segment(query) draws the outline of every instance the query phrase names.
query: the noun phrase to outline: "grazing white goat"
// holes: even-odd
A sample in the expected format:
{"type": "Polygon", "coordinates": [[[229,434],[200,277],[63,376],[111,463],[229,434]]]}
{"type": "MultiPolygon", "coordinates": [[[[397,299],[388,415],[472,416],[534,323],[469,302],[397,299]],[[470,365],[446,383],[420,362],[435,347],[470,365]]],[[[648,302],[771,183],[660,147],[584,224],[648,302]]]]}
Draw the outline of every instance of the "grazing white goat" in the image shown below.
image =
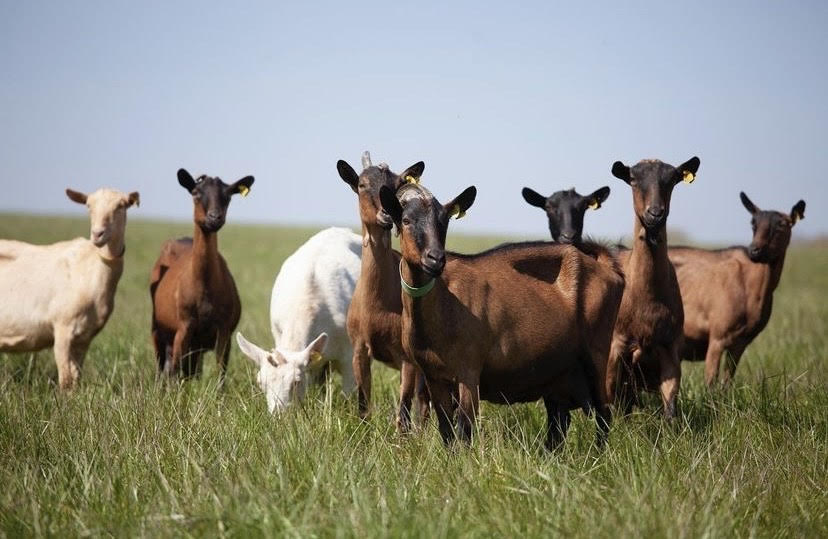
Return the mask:
{"type": "Polygon", "coordinates": [[[66,193],[71,200],[89,207],[91,226],[89,239],[79,238],[47,245],[34,245],[18,241],[0,239],[0,352],[34,352],[53,345],[60,389],[72,389],[77,382],[86,353],[93,338],[104,326],[112,312],[116,287],[122,273],[125,244],[126,209],[139,202],[139,193],[126,194],[112,189],[102,188],[88,195],[67,188],[66,193]]]}
{"type": "Polygon", "coordinates": [[[353,352],[346,328],[347,312],[361,269],[361,237],[345,228],[328,228],[316,234],[285,260],[274,283],[271,300],[270,319],[275,346],[272,351],[266,351],[248,341],[238,332],[237,341],[242,352],[259,367],[258,382],[267,399],[269,411],[273,413],[288,407],[293,400],[301,400],[306,389],[309,371],[322,367],[323,359],[342,375],[342,389],[349,394],[355,387],[352,360],[353,352]]]}

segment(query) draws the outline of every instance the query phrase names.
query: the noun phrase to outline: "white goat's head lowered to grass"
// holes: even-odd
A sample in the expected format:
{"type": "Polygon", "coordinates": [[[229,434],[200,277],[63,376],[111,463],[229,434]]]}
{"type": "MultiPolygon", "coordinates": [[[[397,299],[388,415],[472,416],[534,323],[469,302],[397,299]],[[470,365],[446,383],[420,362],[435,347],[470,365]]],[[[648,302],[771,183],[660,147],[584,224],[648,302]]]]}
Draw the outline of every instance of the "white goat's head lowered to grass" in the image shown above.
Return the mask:
{"type": "Polygon", "coordinates": [[[292,402],[302,400],[307,388],[309,370],[315,363],[321,363],[323,354],[328,338],[327,333],[322,333],[301,351],[291,351],[283,350],[278,347],[271,351],[267,351],[246,340],[240,331],[236,335],[238,345],[243,353],[258,366],[257,380],[266,397],[269,411],[273,413],[281,411],[290,406],[292,402]]]}

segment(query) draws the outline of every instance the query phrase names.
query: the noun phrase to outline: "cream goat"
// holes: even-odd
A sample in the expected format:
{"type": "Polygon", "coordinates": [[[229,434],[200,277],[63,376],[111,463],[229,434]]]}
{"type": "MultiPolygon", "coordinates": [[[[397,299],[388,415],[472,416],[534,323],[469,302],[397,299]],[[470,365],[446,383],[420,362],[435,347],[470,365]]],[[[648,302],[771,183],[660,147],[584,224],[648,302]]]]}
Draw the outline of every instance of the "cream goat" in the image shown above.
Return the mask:
{"type": "Polygon", "coordinates": [[[279,411],[303,397],[310,369],[321,368],[323,360],[330,362],[332,368],[341,374],[343,391],[350,393],[355,387],[352,359],[353,352],[346,328],[347,312],[361,268],[361,237],[345,228],[328,228],[316,234],[285,260],[275,280],[271,299],[270,318],[275,348],[268,352],[249,342],[238,332],[237,341],[243,353],[259,367],[258,382],[265,394],[270,412],[279,411]]]}
{"type": "Polygon", "coordinates": [[[34,245],[18,241],[0,240],[0,327],[0,352],[32,352],[53,346],[60,389],[72,389],[78,380],[86,353],[93,338],[103,328],[112,312],[116,287],[122,273],[125,244],[126,209],[139,202],[139,193],[126,194],[112,189],[102,188],[88,195],[67,189],[67,197],[89,208],[91,226],[89,239],[79,238],[47,245],[34,245]]]}

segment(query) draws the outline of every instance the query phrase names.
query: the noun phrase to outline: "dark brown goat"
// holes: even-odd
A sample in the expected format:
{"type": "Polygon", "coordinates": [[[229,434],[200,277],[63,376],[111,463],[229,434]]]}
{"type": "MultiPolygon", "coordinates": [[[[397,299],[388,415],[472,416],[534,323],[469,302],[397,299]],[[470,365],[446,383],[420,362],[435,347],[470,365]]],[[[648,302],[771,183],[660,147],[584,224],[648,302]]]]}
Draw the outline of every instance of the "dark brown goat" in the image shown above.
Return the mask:
{"type": "Polygon", "coordinates": [[[631,252],[621,253],[626,285],[613,336],[607,369],[607,392],[628,411],[641,389],[652,391],[660,390],[665,417],[671,418],[676,415],[676,401],[680,386],[681,373],[679,353],[684,316],[681,297],[675,271],[668,258],[666,225],[673,187],[681,181],[692,182],[701,162],[696,156],[676,168],[657,160],[643,160],[631,168],[618,161],[612,167],[613,175],[625,181],[633,189],[634,221],[633,246],[631,252]]]}
{"type": "Polygon", "coordinates": [[[599,444],[603,443],[610,421],[604,386],[606,361],[614,323],[623,292],[623,277],[613,258],[605,251],[598,261],[571,246],[542,242],[505,245],[477,255],[453,255],[447,260],[444,246],[450,215],[460,216],[472,205],[477,193],[472,186],[446,205],[440,204],[425,188],[409,183],[396,192],[384,186],[380,192],[382,205],[401,232],[401,285],[403,289],[402,341],[404,350],[424,371],[437,413],[441,436],[446,443],[453,439],[454,391],[458,391],[457,433],[463,440],[470,440],[480,398],[501,404],[544,400],[548,416],[547,447],[556,447],[566,434],[572,408],[595,409],[599,444]]]}
{"type": "Polygon", "coordinates": [[[586,196],[582,196],[573,189],[558,191],[548,197],[544,197],[528,187],[523,188],[522,195],[526,202],[533,206],[543,209],[547,215],[549,228],[553,241],[577,245],[582,242],[583,223],[586,209],[591,208],[597,210],[610,194],[610,189],[607,185],[586,196]]]}
{"type": "MultiPolygon", "coordinates": [[[[412,398],[417,386],[418,370],[407,358],[402,348],[400,333],[402,308],[398,273],[400,254],[391,248],[391,229],[394,223],[380,205],[379,196],[380,188],[384,186],[396,191],[405,181],[418,181],[424,170],[424,162],[417,162],[398,176],[384,165],[372,166],[369,153],[365,152],[362,159],[363,171],[359,176],[349,164],[341,160],[336,164],[340,176],[358,196],[363,242],[360,275],[348,310],[347,329],[354,350],[353,369],[358,391],[359,415],[364,418],[369,414],[371,395],[371,357],[401,371],[400,398],[397,425],[398,431],[407,432],[410,428],[412,398]]],[[[427,417],[429,402],[424,385],[420,384],[418,395],[420,418],[427,417]]]]}
{"type": "Polygon", "coordinates": [[[200,372],[203,351],[214,349],[222,383],[226,372],[231,335],[240,318],[241,306],[235,283],[225,261],[218,251],[217,232],[224,224],[231,197],[238,192],[245,195],[254,181],[251,175],[229,185],[217,178],[202,175],[196,180],[183,168],[178,173],[178,182],[193,196],[194,210],[194,237],[166,241],[151,273],[150,292],[153,304],[152,335],[155,348],[159,374],[192,376],[200,372]]]}
{"type": "Polygon", "coordinates": [[[793,225],[804,217],[805,203],[802,199],[794,205],[789,214],[773,211],[763,211],[756,207],[745,194],[740,193],[742,203],[752,216],[753,238],[749,248],[735,247],[714,251],[674,246],[669,251],[669,257],[675,267],[684,305],[684,343],[680,355],[685,360],[705,360],[705,380],[708,386],[716,383],[722,353],[727,352],[723,380],[726,385],[731,381],[744,350],[765,327],[771,315],[773,293],[779,282],[793,225]]]}

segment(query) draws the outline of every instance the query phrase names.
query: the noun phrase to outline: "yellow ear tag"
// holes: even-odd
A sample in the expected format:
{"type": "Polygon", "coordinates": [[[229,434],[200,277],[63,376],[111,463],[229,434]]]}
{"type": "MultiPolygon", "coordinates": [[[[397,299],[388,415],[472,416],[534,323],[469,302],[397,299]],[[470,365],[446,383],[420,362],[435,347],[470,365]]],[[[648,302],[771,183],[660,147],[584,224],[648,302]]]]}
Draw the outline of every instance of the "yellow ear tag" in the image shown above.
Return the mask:
{"type": "Polygon", "coordinates": [[[465,216],[466,213],[463,211],[461,211],[459,204],[455,204],[452,208],[450,215],[456,217],[456,219],[459,219],[465,216]]]}
{"type": "Polygon", "coordinates": [[[590,203],[588,207],[593,210],[596,210],[601,207],[601,206],[600,202],[596,199],[593,199],[590,203]]]}
{"type": "Polygon", "coordinates": [[[249,192],[249,188],[247,186],[243,185],[239,185],[238,188],[239,193],[244,197],[246,197],[247,196],[249,192]]]}
{"type": "Polygon", "coordinates": [[[415,177],[411,175],[407,175],[404,179],[405,179],[405,181],[412,184],[419,185],[420,181],[420,177],[415,177]]]}
{"type": "Polygon", "coordinates": [[[684,182],[689,184],[693,182],[695,178],[695,176],[692,172],[688,171],[684,171],[683,174],[683,180],[684,182]]]}
{"type": "Polygon", "coordinates": [[[310,353],[310,359],[312,363],[315,363],[321,361],[323,356],[318,352],[314,351],[310,353]]]}
{"type": "Polygon", "coordinates": [[[793,213],[791,216],[791,225],[793,225],[797,223],[799,219],[799,217],[797,213],[793,213]]]}

